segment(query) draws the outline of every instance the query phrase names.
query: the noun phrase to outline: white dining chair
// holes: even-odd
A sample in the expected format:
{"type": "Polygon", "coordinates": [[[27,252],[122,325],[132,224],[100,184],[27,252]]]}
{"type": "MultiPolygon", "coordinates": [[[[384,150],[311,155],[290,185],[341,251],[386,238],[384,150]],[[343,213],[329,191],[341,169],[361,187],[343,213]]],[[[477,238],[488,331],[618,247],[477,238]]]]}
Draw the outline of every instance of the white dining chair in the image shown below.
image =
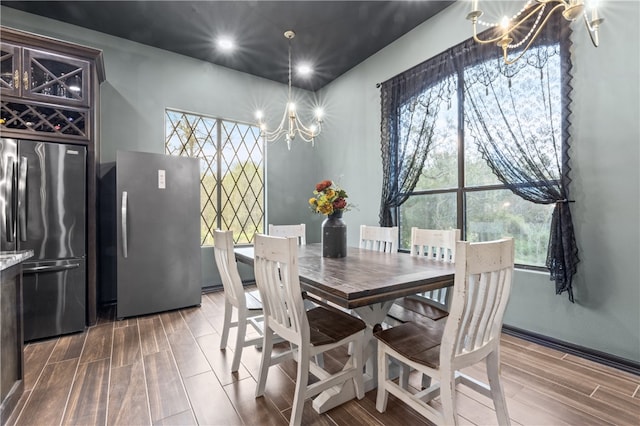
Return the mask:
{"type": "Polygon", "coordinates": [[[306,245],[306,226],[303,222],[302,224],[286,225],[277,225],[269,224],[268,228],[270,236],[287,237],[297,237],[299,245],[306,245]]]}
{"type": "Polygon", "coordinates": [[[264,394],[269,367],[292,357],[297,361],[297,376],[295,382],[295,392],[290,421],[290,425],[300,425],[305,400],[339,384],[352,380],[359,400],[364,397],[363,372],[363,344],[366,325],[363,321],[348,314],[328,306],[319,306],[305,311],[298,273],[297,246],[295,238],[283,238],[256,234],[254,248],[254,265],[256,281],[263,303],[265,317],[262,356],[256,391],[256,398],[264,394]],[[349,343],[353,344],[352,356],[341,371],[332,374],[319,366],[311,359],[316,355],[349,343]],[[276,334],[291,343],[293,350],[272,357],[273,339],[276,334]],[[309,373],[320,379],[308,385],[309,373]]]}
{"type": "Polygon", "coordinates": [[[360,227],[360,232],[359,247],[364,249],[373,250],[384,252],[398,252],[398,227],[385,227],[362,225],[360,227]]]}
{"type": "MultiPolygon", "coordinates": [[[[440,262],[455,263],[456,259],[456,244],[460,239],[460,229],[454,229],[443,230],[437,229],[424,229],[413,227],[411,230],[411,256],[423,256],[440,262]]],[[[449,297],[450,293],[448,287],[444,287],[440,289],[424,292],[419,294],[420,298],[436,308],[432,314],[427,314],[431,319],[436,320],[445,317],[449,310],[449,297]]]]}
{"type": "Polygon", "coordinates": [[[214,252],[216,264],[221,277],[225,297],[224,320],[220,343],[220,349],[226,348],[230,328],[237,327],[237,333],[231,371],[236,372],[239,367],[243,347],[254,345],[260,345],[262,341],[263,327],[262,328],[263,316],[262,305],[258,291],[245,292],[237,267],[234,251],[233,231],[214,230],[214,252]],[[260,335],[251,339],[247,339],[247,323],[260,335]],[[231,321],[234,308],[237,312],[237,321],[231,321]]]}
{"type": "MultiPolygon", "coordinates": [[[[443,288],[404,297],[396,300],[394,304],[389,310],[387,323],[397,324],[410,321],[419,316],[428,318],[434,321],[441,321],[448,316],[450,300],[450,288],[444,286],[443,288]]],[[[443,230],[426,229],[411,227],[410,256],[423,256],[439,262],[455,263],[456,242],[460,240],[460,229],[443,230]]],[[[405,389],[408,385],[410,369],[405,365],[399,369],[399,385],[405,389]]],[[[422,375],[422,386],[426,389],[430,384],[430,377],[422,375]]]]}
{"type": "Polygon", "coordinates": [[[412,322],[375,333],[378,343],[378,382],[376,408],[380,413],[386,410],[388,394],[392,394],[435,424],[458,425],[456,407],[456,385],[461,383],[493,400],[499,425],[510,425],[504,392],[500,378],[500,337],[504,314],[511,289],[514,265],[514,240],[510,238],[491,242],[471,243],[461,241],[456,244],[457,257],[451,309],[444,327],[429,327],[412,322]],[[415,392],[396,383],[389,375],[389,362],[390,358],[434,379],[434,384],[424,390],[415,392]],[[489,385],[462,374],[459,370],[483,361],[486,362],[489,385]],[[439,395],[441,410],[428,403],[439,395]]]}

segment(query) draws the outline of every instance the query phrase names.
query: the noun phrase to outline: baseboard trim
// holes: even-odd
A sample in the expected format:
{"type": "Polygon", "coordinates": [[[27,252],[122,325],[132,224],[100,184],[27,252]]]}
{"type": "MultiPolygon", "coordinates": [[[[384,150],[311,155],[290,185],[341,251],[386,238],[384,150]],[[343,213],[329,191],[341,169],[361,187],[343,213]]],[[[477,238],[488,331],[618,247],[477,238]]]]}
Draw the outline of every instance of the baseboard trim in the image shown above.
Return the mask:
{"type": "Polygon", "coordinates": [[[511,326],[503,325],[503,333],[554,349],[584,358],[595,362],[640,376],[640,363],[631,360],[588,348],[566,342],[511,326]]]}

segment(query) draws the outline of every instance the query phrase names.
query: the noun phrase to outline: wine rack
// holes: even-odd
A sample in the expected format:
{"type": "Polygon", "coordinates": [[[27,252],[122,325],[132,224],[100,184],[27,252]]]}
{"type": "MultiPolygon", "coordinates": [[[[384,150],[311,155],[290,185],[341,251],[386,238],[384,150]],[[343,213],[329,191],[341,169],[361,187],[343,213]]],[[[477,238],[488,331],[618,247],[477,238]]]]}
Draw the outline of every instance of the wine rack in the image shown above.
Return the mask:
{"type": "Polygon", "coordinates": [[[0,124],[8,129],[18,129],[36,133],[43,132],[75,137],[87,138],[86,128],[87,120],[87,111],[67,109],[60,107],[45,107],[22,103],[8,102],[2,101],[0,104],[0,124]]]}

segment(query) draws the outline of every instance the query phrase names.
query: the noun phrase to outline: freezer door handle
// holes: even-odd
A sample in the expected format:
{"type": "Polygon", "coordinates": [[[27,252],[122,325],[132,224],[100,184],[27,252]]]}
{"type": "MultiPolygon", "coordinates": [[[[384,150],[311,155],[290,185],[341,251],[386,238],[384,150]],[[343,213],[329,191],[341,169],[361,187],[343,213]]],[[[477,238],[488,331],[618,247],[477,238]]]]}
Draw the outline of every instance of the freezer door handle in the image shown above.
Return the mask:
{"type": "Polygon", "coordinates": [[[35,273],[56,272],[68,270],[73,269],[80,267],[80,265],[76,263],[72,264],[60,265],[47,266],[25,267],[22,269],[23,274],[35,273]]]}
{"type": "Polygon", "coordinates": [[[13,157],[8,157],[7,164],[4,175],[5,189],[5,229],[7,242],[14,242],[14,227],[15,223],[14,212],[15,169],[15,162],[13,157]]]}
{"type": "Polygon", "coordinates": [[[127,234],[127,212],[128,196],[126,191],[123,191],[122,195],[121,216],[122,239],[123,257],[126,258],[128,257],[127,234]]]}
{"type": "Polygon", "coordinates": [[[26,210],[26,194],[28,161],[27,157],[21,157],[19,165],[18,194],[18,223],[21,241],[27,241],[26,210]]]}

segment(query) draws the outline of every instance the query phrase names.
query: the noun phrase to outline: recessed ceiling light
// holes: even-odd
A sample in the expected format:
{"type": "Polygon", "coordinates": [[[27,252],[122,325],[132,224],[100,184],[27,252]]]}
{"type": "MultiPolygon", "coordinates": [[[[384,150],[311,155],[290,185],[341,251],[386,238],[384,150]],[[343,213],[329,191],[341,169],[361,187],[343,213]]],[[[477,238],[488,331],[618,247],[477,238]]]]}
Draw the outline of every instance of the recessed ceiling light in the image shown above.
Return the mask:
{"type": "Polygon", "coordinates": [[[302,76],[309,76],[314,73],[313,72],[313,68],[309,64],[305,63],[301,64],[296,67],[297,73],[302,76]]]}
{"type": "Polygon", "coordinates": [[[218,38],[217,43],[218,48],[223,51],[228,52],[233,51],[235,48],[235,42],[232,38],[225,36],[218,38]]]}

